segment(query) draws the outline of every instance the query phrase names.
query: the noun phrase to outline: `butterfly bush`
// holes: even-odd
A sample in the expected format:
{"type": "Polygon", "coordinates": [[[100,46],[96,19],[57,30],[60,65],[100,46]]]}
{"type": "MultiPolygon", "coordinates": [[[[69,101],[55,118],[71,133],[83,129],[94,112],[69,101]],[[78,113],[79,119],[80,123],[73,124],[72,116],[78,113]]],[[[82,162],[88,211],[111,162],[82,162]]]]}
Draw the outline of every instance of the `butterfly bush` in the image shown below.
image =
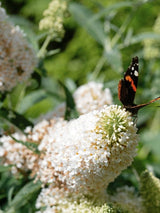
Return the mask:
{"type": "Polygon", "coordinates": [[[4,92],[5,91],[9,91],[14,87],[16,86],[18,82],[21,82],[27,80],[30,76],[34,69],[37,63],[36,56],[34,51],[27,41],[24,34],[20,29],[18,26],[14,26],[9,22],[8,17],[4,9],[0,6],[0,60],[0,91],[4,92]]]}
{"type": "Polygon", "coordinates": [[[44,120],[35,125],[33,129],[27,127],[25,131],[28,135],[26,135],[17,132],[11,135],[18,140],[27,141],[36,143],[41,154],[39,155],[30,150],[25,146],[16,142],[9,136],[5,136],[1,137],[0,156],[4,158],[4,165],[13,165],[12,172],[23,171],[31,171],[32,176],[36,175],[36,180],[41,180],[43,188],[41,193],[38,198],[36,206],[39,208],[46,206],[49,212],[56,212],[68,206],[67,208],[81,208],[86,202],[90,202],[86,208],[91,208],[93,200],[98,200],[102,207],[106,198],[106,188],[121,172],[124,169],[131,164],[136,153],[136,149],[138,138],[136,133],[137,129],[134,124],[130,113],[126,111],[119,106],[115,105],[111,105],[109,106],[105,106],[99,110],[94,110],[77,118],[70,121],[65,121],[61,118],[50,119],[50,121],[44,120]],[[82,202],[82,206],[79,206],[79,202],[83,197],[85,202],[82,202]],[[86,200],[87,197],[91,198],[90,200],[86,200]],[[44,188],[47,183],[48,187],[44,188]]]}
{"type": "Polygon", "coordinates": [[[61,106],[61,111],[56,110],[46,116],[46,119],[42,119],[32,128],[28,126],[25,130],[25,134],[16,131],[12,136],[4,136],[0,138],[1,145],[0,148],[0,155],[3,159],[4,165],[12,165],[12,171],[15,175],[19,172],[26,172],[30,171],[32,177],[36,176],[36,180],[41,180],[43,189],[37,200],[36,207],[39,208],[46,206],[45,212],[65,212],[64,209],[77,209],[78,213],[83,209],[93,210],[93,200],[97,201],[96,205],[97,211],[101,209],[110,208],[105,204],[107,197],[105,190],[109,183],[113,181],[121,172],[124,169],[131,164],[136,153],[136,149],[138,138],[136,133],[137,129],[134,124],[130,113],[116,105],[106,106],[112,103],[112,97],[108,88],[103,90],[103,84],[91,82],[78,88],[73,95],[80,117],[66,122],[63,118],[65,110],[65,105],[61,106]],[[37,145],[40,153],[39,155],[25,146],[25,142],[31,142],[37,145]],[[14,139],[22,141],[24,143],[17,143],[14,139]],[[45,188],[46,184],[49,187],[45,188]]]}
{"type": "Polygon", "coordinates": [[[38,175],[41,181],[45,183],[65,184],[69,190],[77,193],[88,194],[102,194],[108,184],[114,180],[120,173],[124,169],[131,164],[136,153],[137,139],[136,128],[129,113],[117,106],[111,105],[100,110],[90,112],[90,113],[83,115],[76,119],[70,121],[64,125],[57,125],[56,128],[49,128],[48,133],[43,139],[39,147],[40,151],[44,146],[46,149],[46,157],[39,161],[40,169],[38,175]]]}
{"type": "MultiPolygon", "coordinates": [[[[90,197],[92,202],[96,200],[100,202],[102,207],[107,198],[105,190],[109,183],[113,181],[120,173],[124,169],[131,164],[136,153],[136,149],[138,138],[136,133],[137,129],[135,126],[129,113],[120,107],[115,105],[106,106],[102,109],[93,111],[87,114],[82,115],[77,119],[72,120],[64,124],[58,124],[55,128],[49,127],[47,135],[43,139],[38,149],[43,151],[45,146],[46,152],[45,158],[39,160],[39,169],[36,176],[44,183],[49,185],[49,187],[43,189],[38,198],[36,203],[36,207],[39,208],[46,206],[45,213],[50,212],[65,212],[65,209],[80,208],[77,212],[81,212],[80,209],[86,203],[85,198],[90,197]],[[78,200],[84,197],[84,203],[78,200]],[[77,205],[81,202],[82,206],[77,205]]],[[[89,212],[89,206],[87,207],[89,212]]],[[[38,212],[44,212],[42,210],[38,212]]],[[[93,202],[91,206],[93,207],[93,202]]]]}
{"type": "MultiPolygon", "coordinates": [[[[0,156],[3,157],[3,162],[7,165],[13,164],[12,171],[15,175],[19,170],[26,171],[31,170],[33,175],[37,172],[38,166],[37,161],[38,163],[38,158],[42,158],[43,152],[40,157],[31,150],[29,150],[26,146],[16,142],[9,136],[4,136],[0,138],[1,145],[0,148],[0,156]]],[[[40,118],[35,125],[32,130],[31,127],[27,127],[25,131],[27,135],[17,132],[12,135],[15,139],[20,140],[24,142],[26,141],[35,143],[37,145],[41,142],[44,136],[48,134],[48,128],[50,127],[54,128],[55,125],[63,125],[67,123],[62,117],[64,116],[65,112],[65,104],[61,104],[57,109],[40,118]]],[[[104,84],[93,82],[84,85],[80,87],[75,91],[74,96],[77,103],[76,106],[79,106],[84,107],[83,111],[89,111],[92,109],[96,109],[101,108],[105,104],[111,104],[112,97],[109,89],[102,90],[104,84]],[[89,100],[87,104],[87,99],[89,100]],[[94,100],[93,98],[94,95],[94,100]]],[[[79,107],[79,113],[83,113],[82,112],[79,107]]],[[[45,149],[45,145],[43,148],[45,149]]],[[[47,176],[48,178],[48,173],[47,176]]]]}

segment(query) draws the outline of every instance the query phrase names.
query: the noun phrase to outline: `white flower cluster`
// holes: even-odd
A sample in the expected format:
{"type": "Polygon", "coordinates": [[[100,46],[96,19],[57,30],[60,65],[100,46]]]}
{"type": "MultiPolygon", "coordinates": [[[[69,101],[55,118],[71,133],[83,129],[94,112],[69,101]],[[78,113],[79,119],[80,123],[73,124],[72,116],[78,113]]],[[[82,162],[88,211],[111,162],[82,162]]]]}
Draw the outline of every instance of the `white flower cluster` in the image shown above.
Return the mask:
{"type": "Polygon", "coordinates": [[[103,91],[103,85],[102,83],[90,82],[86,84],[79,87],[75,92],[73,96],[76,104],[77,109],[80,114],[84,114],[94,110],[100,109],[105,105],[111,105],[112,103],[112,96],[110,90],[107,88],[106,87],[103,91]]]}
{"type": "Polygon", "coordinates": [[[47,9],[45,10],[43,14],[44,18],[40,21],[39,26],[40,30],[49,30],[49,31],[53,36],[57,38],[58,37],[62,38],[64,34],[63,21],[64,23],[64,18],[67,8],[67,4],[66,0],[52,0],[49,5],[47,9]]]}
{"type": "Polygon", "coordinates": [[[4,9],[0,6],[0,60],[0,91],[9,91],[20,82],[24,81],[29,78],[35,67],[37,63],[36,57],[34,52],[26,40],[24,35],[21,30],[17,27],[13,26],[8,20],[8,16],[6,14],[4,9]]]}
{"type": "MultiPolygon", "coordinates": [[[[15,141],[9,136],[4,136],[0,138],[0,145],[1,143],[0,150],[0,157],[3,159],[4,165],[13,165],[11,169],[12,169],[12,173],[16,173],[19,171],[25,172],[26,171],[31,170],[33,176],[35,175],[37,170],[38,170],[38,161],[40,156],[29,149],[24,145],[15,141]]],[[[32,130],[31,127],[27,127],[25,131],[28,135],[27,136],[21,133],[17,132],[11,135],[17,140],[19,140],[24,142],[29,141],[27,142],[32,142],[38,145],[43,138],[47,133],[47,129],[51,124],[52,126],[57,122],[53,120],[49,122],[44,120],[36,125],[32,130]]]]}
{"type": "Polygon", "coordinates": [[[137,139],[136,128],[129,113],[117,106],[111,105],[100,110],[90,112],[90,113],[80,116],[78,119],[72,120],[65,124],[61,124],[48,128],[48,134],[45,135],[39,147],[40,151],[44,146],[46,150],[46,156],[38,162],[40,168],[37,174],[41,181],[45,183],[49,183],[65,186],[72,192],[85,195],[91,194],[102,194],[109,183],[113,181],[120,173],[124,169],[131,164],[136,153],[137,139]]]}

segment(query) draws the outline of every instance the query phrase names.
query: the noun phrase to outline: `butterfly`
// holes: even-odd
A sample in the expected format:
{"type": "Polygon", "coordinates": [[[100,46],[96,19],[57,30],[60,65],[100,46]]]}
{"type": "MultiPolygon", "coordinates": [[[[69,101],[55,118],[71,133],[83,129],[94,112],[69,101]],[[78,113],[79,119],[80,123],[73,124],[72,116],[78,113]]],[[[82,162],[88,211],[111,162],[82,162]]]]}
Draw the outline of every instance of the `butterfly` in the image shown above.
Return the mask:
{"type": "Polygon", "coordinates": [[[124,74],[124,79],[122,79],[119,81],[118,88],[118,95],[119,99],[123,105],[124,108],[128,111],[132,113],[133,115],[138,113],[138,110],[158,100],[160,100],[160,96],[152,100],[147,103],[141,104],[138,105],[134,104],[134,100],[137,88],[138,81],[139,71],[138,57],[137,56],[133,58],[132,57],[132,61],[126,72],[124,74]]]}

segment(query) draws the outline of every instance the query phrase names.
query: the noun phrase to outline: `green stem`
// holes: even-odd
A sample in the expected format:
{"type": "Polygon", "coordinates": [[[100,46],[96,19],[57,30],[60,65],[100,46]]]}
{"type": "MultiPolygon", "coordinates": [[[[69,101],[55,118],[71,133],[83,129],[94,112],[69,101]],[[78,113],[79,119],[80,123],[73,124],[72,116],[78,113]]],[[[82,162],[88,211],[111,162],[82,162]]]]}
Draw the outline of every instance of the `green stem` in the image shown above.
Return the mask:
{"type": "Polygon", "coordinates": [[[46,49],[48,45],[52,38],[51,34],[49,34],[46,38],[41,48],[38,53],[38,57],[40,58],[44,58],[44,57],[46,53],[46,49]]]}
{"type": "Polygon", "coordinates": [[[106,58],[102,55],[97,64],[92,74],[92,78],[95,79],[96,79],[104,64],[106,60],[106,58]]]}

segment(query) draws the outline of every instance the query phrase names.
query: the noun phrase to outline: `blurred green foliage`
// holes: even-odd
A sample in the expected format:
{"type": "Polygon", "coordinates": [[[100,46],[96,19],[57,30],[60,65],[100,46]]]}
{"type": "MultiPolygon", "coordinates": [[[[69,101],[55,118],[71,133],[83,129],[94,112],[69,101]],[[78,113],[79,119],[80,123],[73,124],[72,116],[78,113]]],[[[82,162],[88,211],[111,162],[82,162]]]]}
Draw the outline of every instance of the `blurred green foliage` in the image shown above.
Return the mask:
{"type": "MultiPolygon", "coordinates": [[[[154,40],[156,47],[160,49],[160,34],[153,31],[153,27],[156,20],[159,15],[160,5],[158,1],[144,0],[138,1],[123,1],[119,0],[109,1],[102,0],[98,1],[89,1],[79,0],[75,1],[69,1],[69,17],[66,17],[65,24],[65,36],[61,42],[54,41],[50,41],[47,50],[57,50],[56,54],[47,57],[41,61],[35,71],[39,74],[24,85],[18,85],[11,93],[6,95],[3,103],[3,107],[8,107],[14,111],[21,114],[32,121],[43,113],[51,110],[60,103],[66,99],[62,87],[58,84],[58,80],[62,81],[71,92],[78,86],[90,80],[104,82],[105,87],[109,87],[113,95],[114,103],[121,104],[117,97],[117,87],[119,79],[122,78],[124,72],[130,63],[132,57],[137,55],[140,59],[140,71],[138,87],[135,101],[137,104],[144,103],[160,95],[160,56],[149,58],[145,58],[144,51],[145,48],[144,39],[150,39],[154,40]]],[[[135,161],[132,167],[122,173],[120,177],[111,185],[111,189],[122,181],[130,185],[132,184],[137,187],[137,181],[134,174],[135,169],[139,175],[146,167],[153,169],[160,178],[160,169],[158,166],[160,162],[160,103],[156,103],[140,111],[138,117],[138,127],[140,136],[139,151],[135,161]]],[[[9,0],[11,1],[3,0],[1,2],[11,16],[11,20],[22,27],[27,35],[27,37],[37,52],[43,43],[45,36],[38,31],[38,24],[50,0],[9,0]]],[[[5,174],[1,173],[1,189],[4,182],[9,188],[11,184],[5,174]]],[[[9,180],[17,187],[17,183],[14,178],[9,180]]],[[[4,190],[0,198],[6,201],[4,190]]],[[[1,123],[1,127],[7,128],[5,123],[1,123]]],[[[8,187],[5,192],[8,193],[8,187]]],[[[21,186],[25,183],[22,181],[21,186]]]]}

